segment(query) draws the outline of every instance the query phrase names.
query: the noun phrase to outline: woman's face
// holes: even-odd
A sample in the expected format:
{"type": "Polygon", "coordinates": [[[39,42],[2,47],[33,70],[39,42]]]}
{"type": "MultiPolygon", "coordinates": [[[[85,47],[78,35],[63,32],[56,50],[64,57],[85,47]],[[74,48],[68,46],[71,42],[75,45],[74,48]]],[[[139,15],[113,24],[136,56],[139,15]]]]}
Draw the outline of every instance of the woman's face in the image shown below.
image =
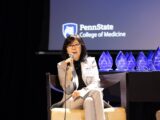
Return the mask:
{"type": "Polygon", "coordinates": [[[73,56],[74,61],[78,61],[80,59],[81,51],[81,44],[77,41],[79,40],[74,40],[72,43],[67,46],[67,52],[68,54],[72,54],[73,56]]]}

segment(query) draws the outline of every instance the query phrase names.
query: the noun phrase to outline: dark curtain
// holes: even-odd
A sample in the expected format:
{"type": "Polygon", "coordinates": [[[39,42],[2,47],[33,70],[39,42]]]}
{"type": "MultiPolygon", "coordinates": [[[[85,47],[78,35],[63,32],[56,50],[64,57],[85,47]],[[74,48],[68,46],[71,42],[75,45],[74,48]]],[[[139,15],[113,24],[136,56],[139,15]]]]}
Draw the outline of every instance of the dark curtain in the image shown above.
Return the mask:
{"type": "MultiPolygon", "coordinates": [[[[47,16],[48,18],[49,0],[25,0],[17,1],[13,0],[13,1],[2,0],[0,3],[1,14],[0,21],[0,34],[1,32],[0,38],[1,62],[0,69],[1,67],[0,79],[1,83],[0,84],[0,94],[1,92],[0,98],[1,104],[0,108],[1,110],[0,115],[0,119],[11,120],[26,120],[24,119],[31,120],[46,120],[47,118],[46,100],[45,87],[45,81],[43,75],[45,74],[40,71],[41,65],[37,64],[38,60],[36,56],[35,52],[38,51],[41,39],[45,38],[48,39],[44,32],[42,36],[43,29],[48,27],[47,16]]],[[[46,29],[46,33],[49,31],[46,29]]]]}

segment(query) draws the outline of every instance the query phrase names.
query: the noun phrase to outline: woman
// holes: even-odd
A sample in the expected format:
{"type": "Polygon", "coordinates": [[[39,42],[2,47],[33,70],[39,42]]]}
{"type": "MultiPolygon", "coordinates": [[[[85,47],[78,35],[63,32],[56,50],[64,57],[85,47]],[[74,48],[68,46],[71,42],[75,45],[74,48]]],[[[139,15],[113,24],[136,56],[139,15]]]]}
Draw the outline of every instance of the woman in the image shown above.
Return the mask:
{"type": "Polygon", "coordinates": [[[65,59],[57,64],[58,70],[58,74],[60,82],[61,85],[64,91],[64,95],[62,99],[58,104],[58,105],[62,105],[64,107],[72,109],[84,109],[85,111],[85,119],[88,120],[105,120],[104,109],[103,97],[102,92],[103,89],[99,87],[99,82],[100,80],[96,61],[94,57],[88,57],[85,45],[82,39],[77,35],[73,35],[69,36],[65,39],[62,52],[63,52],[63,58],[65,59]]]}

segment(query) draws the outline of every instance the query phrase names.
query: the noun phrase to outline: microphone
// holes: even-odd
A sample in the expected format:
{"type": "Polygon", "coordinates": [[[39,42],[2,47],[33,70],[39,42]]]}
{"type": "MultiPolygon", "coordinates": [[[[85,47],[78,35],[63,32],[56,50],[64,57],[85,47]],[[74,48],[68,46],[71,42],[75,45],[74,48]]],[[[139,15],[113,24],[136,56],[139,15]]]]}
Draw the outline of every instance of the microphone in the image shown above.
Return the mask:
{"type": "Polygon", "coordinates": [[[69,58],[74,58],[74,55],[73,54],[69,54],[69,58]]]}
{"type": "MultiPolygon", "coordinates": [[[[69,58],[72,58],[73,60],[74,56],[73,54],[69,54],[69,58]]],[[[68,62],[67,65],[68,67],[70,64],[70,62],[68,62]]]]}
{"type": "MultiPolygon", "coordinates": [[[[65,90],[65,95],[64,100],[65,98],[64,103],[65,112],[64,116],[64,120],[66,120],[66,102],[71,96],[68,98],[66,96],[66,92],[65,90]]],[[[66,91],[66,82],[67,70],[69,67],[71,63],[70,64],[71,60],[67,62],[67,65],[65,75],[65,84],[64,82],[65,89],[66,91]]],[[[72,60],[74,57],[74,55],[73,54],[69,54],[69,58],[67,59],[71,58],[72,60]]]]}

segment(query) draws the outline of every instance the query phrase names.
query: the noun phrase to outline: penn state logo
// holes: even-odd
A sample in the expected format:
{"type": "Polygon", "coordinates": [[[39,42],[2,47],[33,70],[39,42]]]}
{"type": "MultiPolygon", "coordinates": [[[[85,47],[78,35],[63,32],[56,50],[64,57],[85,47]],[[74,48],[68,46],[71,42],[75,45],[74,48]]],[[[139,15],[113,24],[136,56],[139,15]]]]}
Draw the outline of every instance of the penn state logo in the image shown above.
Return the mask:
{"type": "Polygon", "coordinates": [[[62,25],[62,32],[64,37],[66,38],[67,36],[77,34],[78,25],[75,23],[66,23],[62,25]]]}

